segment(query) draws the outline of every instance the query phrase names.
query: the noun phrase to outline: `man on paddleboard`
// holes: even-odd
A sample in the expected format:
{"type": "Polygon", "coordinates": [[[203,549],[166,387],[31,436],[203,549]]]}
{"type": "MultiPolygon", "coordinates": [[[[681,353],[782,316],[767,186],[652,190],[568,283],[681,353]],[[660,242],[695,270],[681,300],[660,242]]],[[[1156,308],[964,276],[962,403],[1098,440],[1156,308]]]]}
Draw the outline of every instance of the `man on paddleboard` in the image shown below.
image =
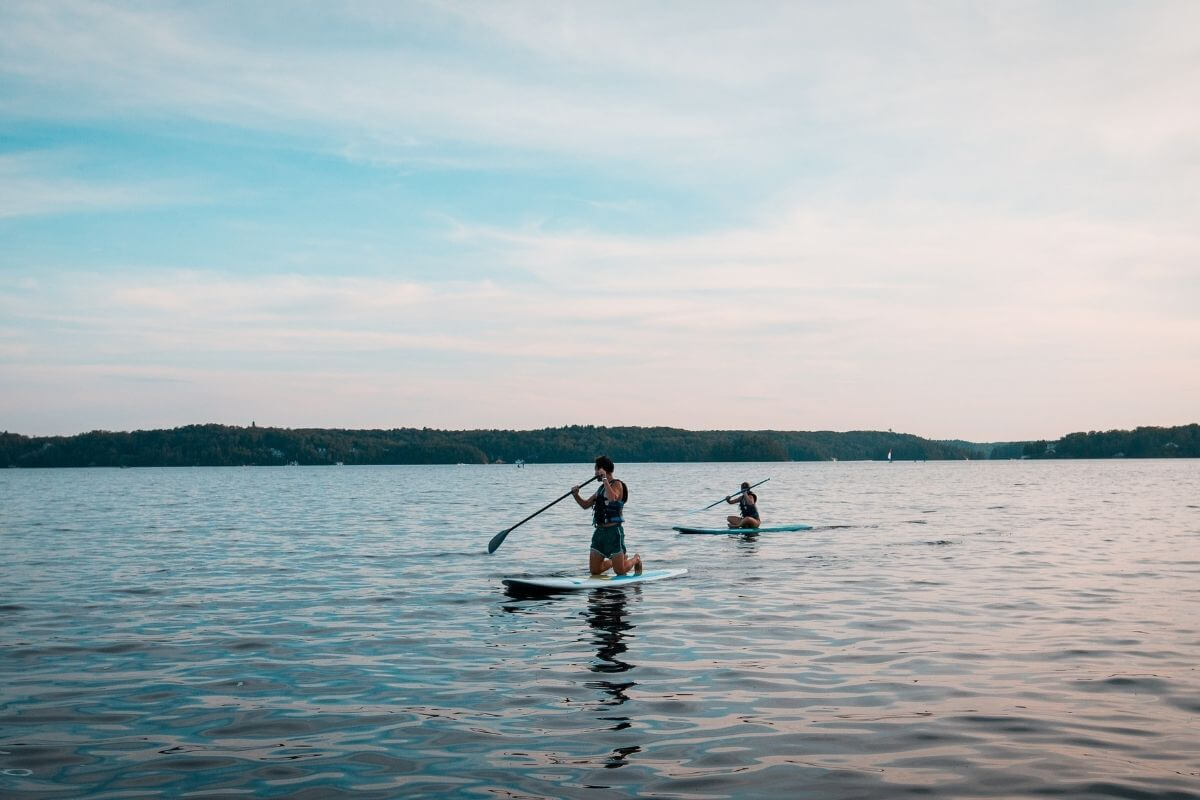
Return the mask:
{"type": "Polygon", "coordinates": [[[592,508],[594,531],[591,542],[589,565],[591,574],[600,575],[611,567],[617,575],[623,575],[632,570],[636,575],[643,571],[643,562],[640,554],[627,555],[624,539],[623,522],[623,509],[628,497],[628,489],[623,482],[613,477],[615,466],[612,460],[605,455],[595,458],[595,474],[600,486],[591,497],[585,499],[580,496],[580,486],[574,486],[570,492],[581,508],[592,508]]]}
{"type": "Polygon", "coordinates": [[[739,507],[739,515],[732,515],[727,517],[729,528],[758,528],[760,524],[760,515],[756,505],[758,496],[750,490],[749,482],[742,482],[739,497],[726,496],[725,501],[730,504],[738,503],[739,507]]]}

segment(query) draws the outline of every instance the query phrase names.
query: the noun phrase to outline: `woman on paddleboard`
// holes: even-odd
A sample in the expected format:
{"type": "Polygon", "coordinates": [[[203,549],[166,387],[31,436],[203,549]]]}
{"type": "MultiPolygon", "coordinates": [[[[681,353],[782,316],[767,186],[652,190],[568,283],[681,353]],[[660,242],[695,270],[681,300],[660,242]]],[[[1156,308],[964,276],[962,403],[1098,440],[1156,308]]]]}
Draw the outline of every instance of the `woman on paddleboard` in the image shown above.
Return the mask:
{"type": "Polygon", "coordinates": [[[623,520],[623,508],[628,498],[628,489],[623,482],[612,477],[615,466],[612,460],[606,456],[595,458],[595,477],[601,483],[596,492],[586,500],[580,496],[580,486],[574,486],[570,492],[581,508],[592,508],[594,531],[591,542],[589,565],[591,574],[600,575],[610,568],[618,575],[623,575],[632,570],[636,575],[643,571],[643,562],[640,554],[627,555],[624,541],[623,520]]]}
{"type": "Polygon", "coordinates": [[[739,515],[732,515],[727,517],[728,525],[730,529],[743,528],[758,528],[760,524],[760,516],[757,506],[757,495],[750,490],[749,482],[742,482],[741,490],[736,497],[726,496],[725,501],[730,504],[738,503],[739,507],[739,515]]]}

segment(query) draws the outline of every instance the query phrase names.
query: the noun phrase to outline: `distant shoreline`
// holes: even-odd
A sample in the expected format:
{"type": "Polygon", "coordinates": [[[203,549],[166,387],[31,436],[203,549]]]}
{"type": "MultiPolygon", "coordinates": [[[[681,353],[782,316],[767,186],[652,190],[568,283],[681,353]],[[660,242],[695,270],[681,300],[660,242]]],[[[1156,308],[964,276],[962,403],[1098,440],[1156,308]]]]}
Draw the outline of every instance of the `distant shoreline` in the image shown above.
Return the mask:
{"type": "Polygon", "coordinates": [[[675,428],[571,426],[530,430],[448,430],[405,428],[368,430],[250,427],[209,424],[127,432],[94,431],[70,436],[31,437],[7,432],[0,434],[0,467],[50,468],[57,467],[268,466],[302,465],[583,463],[604,452],[620,463],[780,462],[793,461],[899,461],[1109,458],[1200,458],[1200,423],[1185,425],[1068,434],[1056,440],[980,443],[959,440],[936,440],[890,431],[786,431],[760,430],[696,431],[675,428]]]}

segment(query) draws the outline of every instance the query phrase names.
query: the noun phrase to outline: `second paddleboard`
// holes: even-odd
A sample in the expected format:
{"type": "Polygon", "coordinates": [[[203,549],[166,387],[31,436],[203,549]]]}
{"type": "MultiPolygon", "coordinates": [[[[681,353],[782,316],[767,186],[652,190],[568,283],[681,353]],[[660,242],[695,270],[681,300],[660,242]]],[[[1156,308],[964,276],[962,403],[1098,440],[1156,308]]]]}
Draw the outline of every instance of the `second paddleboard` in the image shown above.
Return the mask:
{"type": "Polygon", "coordinates": [[[811,530],[813,526],[802,524],[774,526],[764,526],[756,528],[704,528],[676,526],[672,529],[684,534],[704,534],[711,535],[724,534],[729,535],[800,531],[811,530]]]}

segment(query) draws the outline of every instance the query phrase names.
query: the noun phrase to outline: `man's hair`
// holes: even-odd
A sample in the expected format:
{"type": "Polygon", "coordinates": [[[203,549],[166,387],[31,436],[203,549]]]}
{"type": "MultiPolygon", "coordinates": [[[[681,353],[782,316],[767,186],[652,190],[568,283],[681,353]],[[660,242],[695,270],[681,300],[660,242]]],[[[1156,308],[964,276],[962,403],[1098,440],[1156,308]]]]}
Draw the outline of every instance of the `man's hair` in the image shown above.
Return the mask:
{"type": "Polygon", "coordinates": [[[599,467],[611,474],[615,469],[615,464],[607,455],[600,455],[595,460],[595,466],[599,467]]]}

